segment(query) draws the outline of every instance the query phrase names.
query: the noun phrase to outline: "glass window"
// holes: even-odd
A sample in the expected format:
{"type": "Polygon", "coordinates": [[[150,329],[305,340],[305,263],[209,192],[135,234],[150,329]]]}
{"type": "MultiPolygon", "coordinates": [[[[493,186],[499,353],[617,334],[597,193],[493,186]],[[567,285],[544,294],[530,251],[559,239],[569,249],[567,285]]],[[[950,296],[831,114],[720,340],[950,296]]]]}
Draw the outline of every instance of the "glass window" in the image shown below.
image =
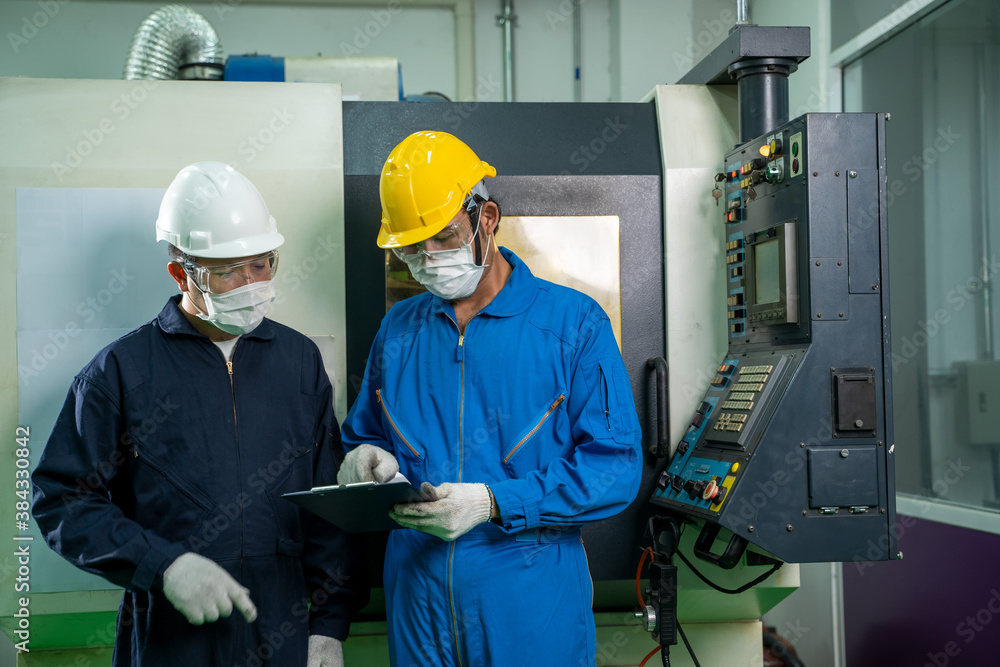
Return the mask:
{"type": "Polygon", "coordinates": [[[993,285],[1000,269],[1000,218],[995,210],[1000,203],[1000,190],[994,185],[1000,173],[1000,4],[994,0],[952,0],[844,68],[844,111],[884,111],[892,113],[887,128],[887,179],[897,491],[977,508],[1000,509],[1000,364],[997,352],[997,329],[1000,324],[1000,305],[993,285]]]}
{"type": "Polygon", "coordinates": [[[873,25],[884,24],[889,24],[892,19],[886,19],[899,9],[901,2],[897,0],[837,0],[831,4],[831,21],[830,25],[832,45],[833,49],[839,48],[863,31],[873,25]]]}

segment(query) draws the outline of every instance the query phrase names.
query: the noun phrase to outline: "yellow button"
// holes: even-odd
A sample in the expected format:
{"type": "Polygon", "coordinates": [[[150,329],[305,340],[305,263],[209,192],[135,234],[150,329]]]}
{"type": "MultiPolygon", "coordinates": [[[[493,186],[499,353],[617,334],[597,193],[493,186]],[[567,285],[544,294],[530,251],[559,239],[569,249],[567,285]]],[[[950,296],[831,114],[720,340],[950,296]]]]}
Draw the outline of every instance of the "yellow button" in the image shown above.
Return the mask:
{"type": "Polygon", "coordinates": [[[739,463],[738,462],[734,462],[731,467],[730,472],[734,473],[738,471],[739,467],[739,463]]]}

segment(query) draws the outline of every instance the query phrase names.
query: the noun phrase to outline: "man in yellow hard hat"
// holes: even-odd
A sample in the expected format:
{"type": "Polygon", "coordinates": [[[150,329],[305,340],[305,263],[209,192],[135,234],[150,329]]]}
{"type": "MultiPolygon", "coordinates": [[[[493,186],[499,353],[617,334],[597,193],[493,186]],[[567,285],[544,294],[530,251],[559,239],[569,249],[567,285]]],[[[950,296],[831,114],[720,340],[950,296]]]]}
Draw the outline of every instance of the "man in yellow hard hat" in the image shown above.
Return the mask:
{"type": "Polygon", "coordinates": [[[181,292],[170,299],[156,318],[105,347],[76,377],[34,474],[34,516],[49,545],[73,564],[126,589],[119,613],[113,665],[122,667],[344,667],[340,641],[347,637],[351,613],[367,601],[358,552],[343,532],[279,497],[284,493],[334,482],[340,446],[331,386],[317,346],[305,336],[264,317],[275,296],[273,284],[282,237],[259,192],[247,178],[222,162],[200,162],[182,169],[164,195],[156,225],[157,239],[169,243],[168,271],[181,292]]]}
{"type": "Polygon", "coordinates": [[[497,173],[458,138],[442,132],[419,132],[404,139],[388,156],[379,182],[383,214],[378,246],[394,251],[428,292],[397,303],[383,320],[371,350],[360,392],[344,423],[343,440],[349,450],[338,476],[338,482],[386,481],[400,471],[423,491],[427,501],[395,506],[390,515],[406,529],[391,532],[384,573],[391,661],[399,667],[443,665],[594,665],[596,657],[591,585],[580,525],[613,516],[635,499],[641,475],[640,431],[628,377],[607,316],[596,302],[579,292],[536,278],[514,253],[495,244],[501,209],[487,191],[485,180],[497,173]]]}

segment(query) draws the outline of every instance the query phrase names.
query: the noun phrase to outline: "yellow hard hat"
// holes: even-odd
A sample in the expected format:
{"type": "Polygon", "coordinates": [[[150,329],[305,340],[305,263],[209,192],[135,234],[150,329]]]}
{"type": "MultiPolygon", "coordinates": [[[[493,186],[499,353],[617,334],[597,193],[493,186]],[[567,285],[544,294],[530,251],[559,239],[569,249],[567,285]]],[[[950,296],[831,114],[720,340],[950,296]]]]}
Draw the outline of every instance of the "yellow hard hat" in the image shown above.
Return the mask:
{"type": "Polygon", "coordinates": [[[466,144],[451,134],[434,131],[422,131],[410,135],[394,148],[386,160],[380,179],[379,189],[382,208],[382,221],[376,244],[383,249],[409,245],[423,241],[440,232],[461,209],[466,197],[483,178],[496,176],[496,169],[478,157],[466,144]]]}

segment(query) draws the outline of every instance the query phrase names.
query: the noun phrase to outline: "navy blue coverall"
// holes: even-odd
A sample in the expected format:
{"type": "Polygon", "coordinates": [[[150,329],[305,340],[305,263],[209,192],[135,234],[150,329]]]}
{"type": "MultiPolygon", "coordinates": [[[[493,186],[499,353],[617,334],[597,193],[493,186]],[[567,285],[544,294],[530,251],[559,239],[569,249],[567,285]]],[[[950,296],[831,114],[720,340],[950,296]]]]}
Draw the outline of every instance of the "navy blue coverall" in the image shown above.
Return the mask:
{"type": "Polygon", "coordinates": [[[73,564],[126,589],[118,615],[114,667],[305,667],[309,633],[346,639],[351,613],[364,604],[368,594],[358,550],[347,535],[282,498],[280,494],[335,483],[341,437],[332,406],[333,392],[317,347],[305,335],[267,319],[237,342],[230,367],[218,347],[192,327],[178,307],[179,294],[168,302],[158,317],[107,346],[76,377],[34,474],[34,516],[49,545],[73,564]],[[199,626],[191,625],[163,595],[163,572],[178,556],[189,550],[212,559],[249,590],[259,615],[251,625],[235,610],[230,617],[199,626]]]}

